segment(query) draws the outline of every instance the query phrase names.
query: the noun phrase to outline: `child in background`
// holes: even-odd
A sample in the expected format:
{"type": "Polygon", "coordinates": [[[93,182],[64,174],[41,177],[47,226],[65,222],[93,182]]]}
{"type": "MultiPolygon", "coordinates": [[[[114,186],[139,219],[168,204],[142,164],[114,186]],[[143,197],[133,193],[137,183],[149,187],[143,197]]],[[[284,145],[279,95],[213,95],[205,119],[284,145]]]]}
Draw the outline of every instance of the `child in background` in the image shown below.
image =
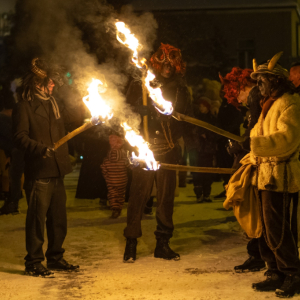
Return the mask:
{"type": "Polygon", "coordinates": [[[106,182],[108,191],[108,198],[110,206],[112,213],[111,218],[117,218],[120,216],[123,205],[125,201],[125,197],[126,189],[128,178],[127,170],[129,166],[129,163],[126,152],[123,148],[124,140],[120,137],[116,135],[110,135],[109,138],[110,150],[107,156],[104,160],[101,166],[102,172],[106,182]]]}

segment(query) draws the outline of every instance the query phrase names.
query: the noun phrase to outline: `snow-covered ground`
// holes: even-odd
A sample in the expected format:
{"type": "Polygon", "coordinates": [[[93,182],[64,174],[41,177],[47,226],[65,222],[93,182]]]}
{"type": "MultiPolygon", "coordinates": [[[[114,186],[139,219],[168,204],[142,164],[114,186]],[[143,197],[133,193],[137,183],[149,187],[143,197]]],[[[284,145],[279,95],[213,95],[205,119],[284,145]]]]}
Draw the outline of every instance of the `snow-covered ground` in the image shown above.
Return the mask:
{"type": "MultiPolygon", "coordinates": [[[[259,293],[252,290],[251,283],[263,279],[263,272],[237,274],[233,272],[233,267],[247,259],[246,246],[247,242],[231,211],[225,211],[222,206],[223,199],[205,204],[196,204],[192,185],[180,189],[180,195],[176,198],[174,214],[175,231],[170,246],[181,255],[181,261],[167,261],[154,258],[155,239],[153,233],[155,229],[155,215],[146,217],[142,220],[143,236],[138,242],[137,261],[133,264],[125,264],[122,260],[125,243],[122,233],[126,223],[126,207],[118,220],[110,219],[110,210],[100,209],[98,200],[80,200],[74,198],[78,174],[78,171],[70,174],[65,180],[68,194],[68,234],[64,245],[66,250],[65,258],[72,263],[80,264],[80,273],[55,273],[55,278],[40,278],[24,276],[25,232],[26,200],[22,199],[20,204],[21,215],[0,216],[0,300],[82,299],[129,300],[200,300],[235,299],[239,300],[270,299],[276,298],[273,292],[259,293]]],[[[214,183],[212,195],[217,195],[222,189],[222,183],[214,183]]],[[[300,299],[300,295],[293,298],[300,299]]]]}

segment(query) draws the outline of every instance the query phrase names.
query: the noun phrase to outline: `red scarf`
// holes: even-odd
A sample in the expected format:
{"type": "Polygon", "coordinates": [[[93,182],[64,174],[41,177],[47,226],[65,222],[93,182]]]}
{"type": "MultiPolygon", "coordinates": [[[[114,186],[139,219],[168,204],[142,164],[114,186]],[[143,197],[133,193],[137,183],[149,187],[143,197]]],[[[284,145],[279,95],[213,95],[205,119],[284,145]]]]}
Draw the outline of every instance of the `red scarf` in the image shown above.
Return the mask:
{"type": "Polygon", "coordinates": [[[262,110],[263,118],[265,119],[266,116],[269,110],[275,101],[277,99],[271,98],[266,99],[268,100],[264,99],[261,105],[262,106],[262,110]]]}

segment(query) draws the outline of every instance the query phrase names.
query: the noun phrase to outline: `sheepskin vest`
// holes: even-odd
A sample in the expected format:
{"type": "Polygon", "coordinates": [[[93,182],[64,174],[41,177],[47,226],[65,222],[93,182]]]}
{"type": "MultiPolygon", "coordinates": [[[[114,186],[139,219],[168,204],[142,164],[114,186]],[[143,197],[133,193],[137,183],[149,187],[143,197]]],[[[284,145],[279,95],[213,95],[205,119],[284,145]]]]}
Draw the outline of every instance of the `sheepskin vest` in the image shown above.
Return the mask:
{"type": "Polygon", "coordinates": [[[291,95],[286,93],[275,101],[268,112],[265,118],[261,114],[257,123],[251,131],[250,135],[251,139],[251,147],[250,158],[253,165],[259,164],[258,181],[256,178],[257,172],[253,172],[252,179],[252,185],[258,185],[258,190],[270,190],[278,192],[284,192],[284,171],[286,166],[287,176],[287,191],[290,193],[298,192],[300,189],[300,164],[299,160],[300,138],[300,96],[297,94],[291,95]],[[271,180],[274,184],[271,189],[269,184],[271,180]]]}

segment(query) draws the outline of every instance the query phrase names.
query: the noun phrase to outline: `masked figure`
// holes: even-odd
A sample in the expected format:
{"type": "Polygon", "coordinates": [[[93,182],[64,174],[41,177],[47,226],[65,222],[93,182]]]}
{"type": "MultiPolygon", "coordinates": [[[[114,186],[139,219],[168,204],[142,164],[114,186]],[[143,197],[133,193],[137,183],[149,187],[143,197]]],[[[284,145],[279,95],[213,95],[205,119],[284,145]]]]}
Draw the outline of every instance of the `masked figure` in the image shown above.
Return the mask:
{"type": "MultiPolygon", "coordinates": [[[[127,225],[124,231],[124,235],[127,239],[126,247],[124,255],[124,262],[134,262],[136,258],[136,254],[137,238],[142,237],[141,221],[146,202],[150,198],[154,180],[157,188],[157,206],[156,213],[157,227],[155,233],[157,241],[154,256],[158,258],[171,259],[177,260],[181,257],[169,247],[169,240],[172,236],[174,228],[172,217],[173,213],[174,199],[174,195],[176,184],[176,171],[160,169],[157,171],[151,171],[143,170],[140,166],[133,170],[127,216],[127,225]]],[[[191,131],[187,129],[188,123],[180,123],[170,116],[164,115],[158,112],[152,104],[152,100],[148,97],[148,106],[143,106],[142,95],[142,85],[141,81],[132,81],[127,93],[127,100],[136,112],[148,117],[149,137],[149,141],[156,160],[160,162],[175,164],[179,163],[181,159],[181,149],[178,144],[177,140],[183,136],[186,146],[190,147],[191,141],[186,134],[191,131]]],[[[184,80],[183,76],[185,72],[185,64],[182,59],[180,50],[168,45],[162,44],[156,53],[151,57],[150,62],[158,82],[161,86],[162,92],[165,99],[172,102],[174,110],[184,114],[190,114],[191,104],[191,98],[184,80]]]]}
{"type": "MultiPolygon", "coordinates": [[[[260,102],[262,98],[259,88],[256,86],[256,81],[251,78],[252,69],[242,69],[238,67],[234,67],[231,72],[224,77],[220,76],[221,81],[223,85],[224,96],[227,100],[227,101],[238,109],[241,104],[245,105],[249,108],[247,121],[245,125],[246,129],[244,135],[245,141],[242,145],[235,141],[231,141],[227,147],[227,150],[230,155],[234,156],[234,162],[232,168],[238,169],[240,166],[240,161],[250,150],[250,132],[258,120],[261,110],[260,102]]],[[[247,243],[247,251],[250,257],[241,265],[235,266],[235,272],[252,271],[250,272],[259,271],[265,267],[265,262],[262,260],[259,249],[258,239],[254,238],[247,243]]]]}
{"type": "Polygon", "coordinates": [[[261,103],[262,112],[257,123],[250,133],[251,143],[250,159],[252,164],[256,166],[256,170],[253,174],[252,183],[257,187],[260,202],[263,227],[263,234],[259,239],[259,247],[262,259],[267,263],[268,270],[266,273],[267,279],[261,282],[253,284],[254,289],[260,291],[267,291],[276,290],[275,294],[279,297],[291,297],[300,290],[300,263],[295,239],[290,226],[290,220],[289,209],[292,196],[300,190],[300,163],[298,159],[300,143],[300,97],[295,91],[295,87],[288,79],[289,74],[287,70],[281,67],[277,62],[282,53],[278,53],[268,62],[258,66],[254,63],[254,72],[250,75],[256,81],[262,97],[261,103]]]}

